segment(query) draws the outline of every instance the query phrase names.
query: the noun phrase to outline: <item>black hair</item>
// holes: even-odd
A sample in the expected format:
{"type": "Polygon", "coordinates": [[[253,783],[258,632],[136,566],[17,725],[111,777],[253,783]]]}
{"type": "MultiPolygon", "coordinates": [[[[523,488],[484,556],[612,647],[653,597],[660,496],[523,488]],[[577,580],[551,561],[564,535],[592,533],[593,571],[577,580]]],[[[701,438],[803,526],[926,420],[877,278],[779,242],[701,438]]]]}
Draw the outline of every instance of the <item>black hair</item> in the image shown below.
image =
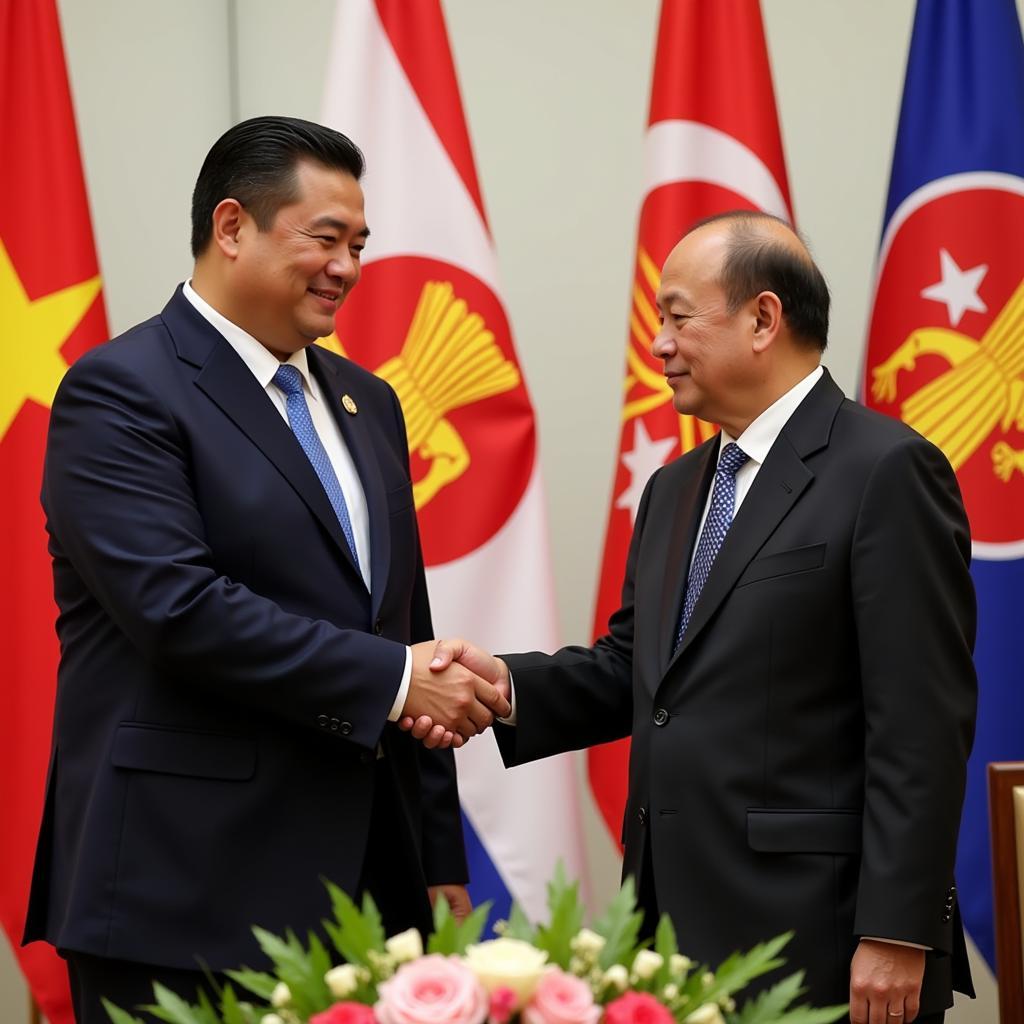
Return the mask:
{"type": "Polygon", "coordinates": [[[357,181],[361,178],[365,165],[363,154],[353,142],[340,132],[306,120],[281,116],[261,116],[244,121],[232,127],[216,141],[203,162],[192,196],[192,226],[191,247],[194,258],[205,251],[212,237],[212,215],[218,204],[226,198],[234,198],[251,214],[260,231],[269,230],[280,207],[298,199],[296,167],[300,160],[309,160],[328,168],[351,174],[357,181]]]}
{"type": "Polygon", "coordinates": [[[803,250],[760,230],[766,222],[775,222],[790,227],[785,220],[759,211],[737,210],[708,217],[692,225],[685,234],[712,223],[727,222],[731,228],[721,269],[719,282],[725,293],[729,312],[734,314],[741,305],[764,290],[778,295],[786,324],[795,338],[822,351],[827,347],[830,295],[825,279],[804,245],[803,250]]]}

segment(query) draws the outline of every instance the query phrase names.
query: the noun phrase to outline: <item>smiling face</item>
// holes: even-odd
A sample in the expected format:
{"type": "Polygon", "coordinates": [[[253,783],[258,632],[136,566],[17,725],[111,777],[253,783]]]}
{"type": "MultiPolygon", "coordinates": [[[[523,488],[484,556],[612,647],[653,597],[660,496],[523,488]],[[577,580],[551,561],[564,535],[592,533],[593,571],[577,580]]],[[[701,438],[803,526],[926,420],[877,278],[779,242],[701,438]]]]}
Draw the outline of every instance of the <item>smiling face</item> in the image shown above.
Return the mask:
{"type": "Polygon", "coordinates": [[[755,337],[758,326],[757,309],[748,302],[732,313],[719,278],[729,232],[727,225],[712,224],[688,234],[671,252],[663,269],[657,300],[662,325],[652,344],[652,354],[664,362],[664,373],[673,393],[673,404],[677,411],[719,424],[737,437],[760,410],[751,409],[758,403],[751,393],[758,388],[758,364],[755,337]]]}
{"type": "Polygon", "coordinates": [[[237,208],[237,222],[228,233],[234,244],[230,284],[230,311],[226,315],[282,359],[333,331],[336,311],[360,278],[360,256],[368,235],[361,187],[353,175],[305,160],[296,164],[296,200],[281,206],[268,229],[262,231],[244,207],[237,208]]]}

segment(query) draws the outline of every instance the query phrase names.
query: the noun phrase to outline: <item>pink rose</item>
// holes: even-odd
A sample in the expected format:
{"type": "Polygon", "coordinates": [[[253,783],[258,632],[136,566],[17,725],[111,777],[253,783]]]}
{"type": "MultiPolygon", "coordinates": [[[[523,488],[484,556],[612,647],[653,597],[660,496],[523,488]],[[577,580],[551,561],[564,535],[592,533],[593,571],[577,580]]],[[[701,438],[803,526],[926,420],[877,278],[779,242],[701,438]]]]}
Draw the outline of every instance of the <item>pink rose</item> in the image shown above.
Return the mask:
{"type": "Polygon", "coordinates": [[[403,964],[391,979],[378,985],[378,1001],[374,1009],[379,1024],[483,1024],[488,1014],[489,1004],[487,993],[474,974],[458,958],[432,954],[403,964]]]}
{"type": "Polygon", "coordinates": [[[325,1011],[314,1015],[310,1018],[309,1024],[377,1024],[372,1008],[363,1004],[352,1002],[341,1002],[335,1004],[325,1011]]]}
{"type": "Polygon", "coordinates": [[[580,979],[554,968],[544,975],[522,1015],[523,1024],[597,1024],[601,1014],[601,1007],[595,1006],[590,986],[580,979]]]}
{"type": "Polygon", "coordinates": [[[628,992],[605,1007],[604,1024],[674,1024],[674,1018],[667,1008],[653,996],[647,993],[628,992]]]}
{"type": "Polygon", "coordinates": [[[515,991],[509,987],[501,986],[494,990],[491,994],[488,1020],[489,1024],[508,1024],[517,1003],[518,998],[515,991]]]}

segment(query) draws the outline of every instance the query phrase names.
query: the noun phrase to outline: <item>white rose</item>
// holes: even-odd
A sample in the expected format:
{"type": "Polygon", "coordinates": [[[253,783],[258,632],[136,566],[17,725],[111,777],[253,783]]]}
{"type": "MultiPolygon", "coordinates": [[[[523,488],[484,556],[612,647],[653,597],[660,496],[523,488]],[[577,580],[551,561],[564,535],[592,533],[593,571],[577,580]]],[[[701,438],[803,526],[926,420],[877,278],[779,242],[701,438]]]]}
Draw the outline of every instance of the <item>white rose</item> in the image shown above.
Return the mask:
{"type": "Polygon", "coordinates": [[[342,964],[331,969],[325,974],[324,979],[332,996],[343,999],[355,992],[359,985],[359,975],[356,966],[349,964],[342,964]]]}
{"type": "Polygon", "coordinates": [[[411,928],[392,937],[385,942],[385,948],[398,964],[417,959],[423,955],[423,948],[421,935],[417,929],[411,928]]]}
{"type": "Polygon", "coordinates": [[[291,1000],[291,993],[287,984],[283,982],[279,982],[274,989],[271,995],[270,1002],[276,1008],[286,1007],[291,1000]]]}
{"type": "Polygon", "coordinates": [[[706,1003],[690,1014],[685,1019],[685,1024],[725,1024],[725,1022],[718,1005],[713,1003],[706,1003]]]}
{"type": "Polygon", "coordinates": [[[658,953],[648,949],[638,951],[633,964],[633,970],[640,979],[649,980],[664,965],[664,958],[658,953]]]}
{"type": "Polygon", "coordinates": [[[624,966],[620,964],[615,964],[608,968],[604,973],[603,980],[605,984],[613,987],[619,991],[624,992],[628,986],[629,982],[628,972],[624,966]]]}
{"type": "Polygon", "coordinates": [[[595,956],[600,953],[606,943],[605,938],[588,928],[582,928],[571,942],[571,946],[574,951],[584,956],[588,955],[595,956]]]}
{"type": "Polygon", "coordinates": [[[503,937],[467,947],[464,960],[490,994],[500,987],[506,987],[515,992],[519,1006],[526,1003],[532,996],[544,972],[548,955],[525,941],[503,937]]]}
{"type": "Polygon", "coordinates": [[[283,1019],[275,1013],[272,1013],[262,1016],[260,1024],[284,1024],[283,1019]]]}
{"type": "Polygon", "coordinates": [[[669,961],[670,971],[674,977],[685,974],[693,966],[690,957],[677,953],[671,955],[669,961]]]}

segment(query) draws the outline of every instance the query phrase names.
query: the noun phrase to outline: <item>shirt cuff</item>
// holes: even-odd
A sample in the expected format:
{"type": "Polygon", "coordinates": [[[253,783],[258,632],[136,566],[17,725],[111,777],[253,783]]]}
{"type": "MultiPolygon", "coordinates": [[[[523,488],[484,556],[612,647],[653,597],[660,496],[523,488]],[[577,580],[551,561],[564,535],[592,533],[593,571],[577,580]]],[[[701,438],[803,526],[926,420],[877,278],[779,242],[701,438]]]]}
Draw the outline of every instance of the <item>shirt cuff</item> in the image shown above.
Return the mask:
{"type": "Polygon", "coordinates": [[[509,669],[509,681],[510,689],[509,700],[511,707],[510,715],[506,718],[498,718],[497,721],[502,724],[510,726],[517,726],[517,709],[513,677],[509,669]]]}
{"type": "Polygon", "coordinates": [[[406,658],[403,674],[397,694],[388,717],[388,722],[397,722],[400,718],[408,696],[411,681],[412,663],[412,649],[407,647],[406,658]]]}
{"type": "Polygon", "coordinates": [[[928,946],[912,942],[901,940],[890,939],[873,936],[862,936],[863,939],[918,949],[926,951],[930,951],[933,947],[928,946]]]}

